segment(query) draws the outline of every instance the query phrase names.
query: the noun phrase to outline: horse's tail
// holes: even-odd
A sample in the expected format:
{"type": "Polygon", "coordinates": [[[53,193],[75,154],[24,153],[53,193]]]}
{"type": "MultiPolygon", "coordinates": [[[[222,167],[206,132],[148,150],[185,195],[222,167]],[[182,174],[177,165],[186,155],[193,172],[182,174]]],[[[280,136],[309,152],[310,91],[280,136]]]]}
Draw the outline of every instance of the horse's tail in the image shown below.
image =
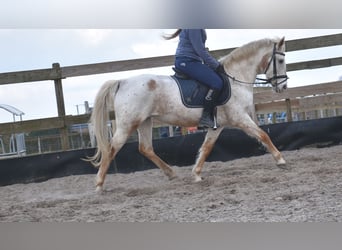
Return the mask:
{"type": "Polygon", "coordinates": [[[100,89],[96,96],[95,101],[90,120],[92,125],[93,130],[97,143],[97,149],[95,155],[86,159],[89,161],[96,167],[99,167],[103,159],[109,157],[111,149],[110,144],[110,129],[108,125],[109,117],[109,111],[114,110],[114,99],[117,92],[119,88],[120,82],[115,80],[111,80],[106,82],[100,89]]]}

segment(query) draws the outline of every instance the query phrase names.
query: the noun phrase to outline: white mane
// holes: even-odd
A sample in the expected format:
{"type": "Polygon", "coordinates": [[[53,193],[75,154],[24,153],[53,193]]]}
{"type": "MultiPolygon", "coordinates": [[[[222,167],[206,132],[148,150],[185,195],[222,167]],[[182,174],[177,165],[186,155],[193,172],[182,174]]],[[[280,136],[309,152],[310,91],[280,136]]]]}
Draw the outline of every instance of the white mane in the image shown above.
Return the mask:
{"type": "Polygon", "coordinates": [[[229,54],[221,58],[219,61],[223,62],[225,66],[230,67],[228,66],[232,63],[237,63],[250,57],[254,54],[259,52],[261,48],[267,48],[274,44],[275,43],[279,42],[280,38],[269,39],[265,38],[267,39],[263,39],[251,42],[244,45],[235,49],[229,54]]]}

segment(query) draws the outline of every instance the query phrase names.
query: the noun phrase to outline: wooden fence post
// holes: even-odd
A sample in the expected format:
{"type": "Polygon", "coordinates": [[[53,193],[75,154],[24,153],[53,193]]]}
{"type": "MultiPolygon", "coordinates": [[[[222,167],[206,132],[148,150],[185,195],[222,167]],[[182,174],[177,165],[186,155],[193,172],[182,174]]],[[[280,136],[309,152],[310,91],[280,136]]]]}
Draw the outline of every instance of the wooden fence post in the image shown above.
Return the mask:
{"type": "Polygon", "coordinates": [[[286,101],[287,115],[287,120],[288,122],[292,122],[293,118],[292,120],[292,114],[291,103],[290,99],[287,98],[285,101],[286,101]]]}
{"type": "Polygon", "coordinates": [[[273,112],[272,115],[272,122],[273,124],[277,123],[277,112],[273,112]]]}
{"type": "MultiPolygon", "coordinates": [[[[57,76],[61,76],[54,80],[55,88],[56,100],[57,102],[58,116],[62,118],[65,118],[65,106],[63,93],[62,82],[61,71],[59,63],[54,63],[52,66],[54,70],[56,70],[57,76]]],[[[64,125],[64,127],[60,129],[62,150],[66,150],[70,149],[70,146],[68,134],[68,127],[64,125]]]]}
{"type": "Polygon", "coordinates": [[[57,103],[58,115],[60,117],[64,117],[65,115],[65,108],[63,92],[61,74],[60,70],[61,71],[59,63],[55,63],[52,65],[58,76],[60,76],[60,78],[54,80],[55,88],[56,99],[57,103]]]}

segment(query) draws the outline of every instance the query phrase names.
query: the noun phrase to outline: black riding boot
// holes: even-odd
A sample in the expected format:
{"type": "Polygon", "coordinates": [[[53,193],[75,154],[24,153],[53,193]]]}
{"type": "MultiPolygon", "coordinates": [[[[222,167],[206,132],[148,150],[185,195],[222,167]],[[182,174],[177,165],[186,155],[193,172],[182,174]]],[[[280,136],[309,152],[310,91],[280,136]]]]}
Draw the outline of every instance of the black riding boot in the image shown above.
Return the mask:
{"type": "Polygon", "coordinates": [[[214,119],[214,109],[216,106],[218,100],[219,94],[220,96],[220,91],[212,89],[209,89],[209,90],[205,98],[204,105],[204,107],[201,119],[200,119],[198,127],[213,128],[215,124],[214,119]]]}

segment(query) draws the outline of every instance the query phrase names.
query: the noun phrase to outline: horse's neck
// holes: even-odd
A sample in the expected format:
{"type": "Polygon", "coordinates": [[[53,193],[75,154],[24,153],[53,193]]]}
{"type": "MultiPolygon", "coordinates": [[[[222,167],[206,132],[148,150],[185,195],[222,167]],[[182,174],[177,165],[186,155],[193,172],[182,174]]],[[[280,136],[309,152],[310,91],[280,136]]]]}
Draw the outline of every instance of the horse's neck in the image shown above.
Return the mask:
{"type": "MultiPolygon", "coordinates": [[[[252,83],[254,82],[256,78],[257,72],[253,64],[251,64],[244,62],[244,64],[237,63],[235,64],[230,64],[230,65],[227,69],[228,74],[239,82],[242,83],[252,83]]],[[[252,84],[247,84],[250,85],[252,84]]]]}
{"type": "Polygon", "coordinates": [[[231,59],[225,62],[224,62],[227,68],[228,73],[236,79],[240,80],[241,81],[249,83],[253,83],[255,80],[257,75],[261,73],[259,71],[260,63],[261,63],[264,56],[269,51],[265,48],[255,51],[255,55],[253,56],[239,58],[241,59],[237,61],[231,60],[231,59]]]}

